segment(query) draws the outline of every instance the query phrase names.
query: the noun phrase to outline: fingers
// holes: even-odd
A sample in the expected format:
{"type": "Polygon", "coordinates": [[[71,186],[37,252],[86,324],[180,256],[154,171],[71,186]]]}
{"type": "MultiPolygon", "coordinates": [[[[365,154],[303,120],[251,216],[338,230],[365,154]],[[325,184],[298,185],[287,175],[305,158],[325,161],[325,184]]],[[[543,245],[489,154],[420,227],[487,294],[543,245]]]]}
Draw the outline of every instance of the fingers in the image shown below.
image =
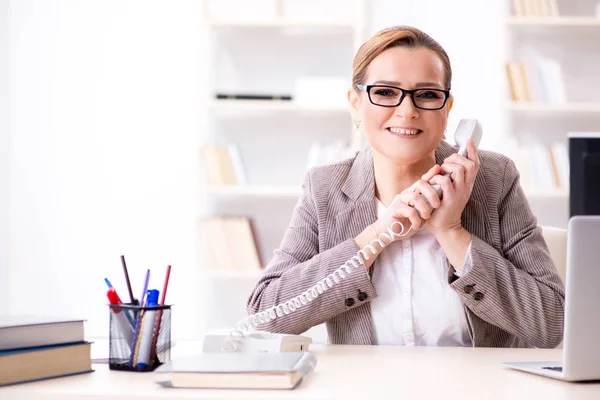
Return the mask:
{"type": "Polygon", "coordinates": [[[471,161],[479,165],[478,151],[474,141],[471,137],[467,143],[467,158],[471,161]]]}
{"type": "Polygon", "coordinates": [[[422,196],[417,193],[410,191],[406,191],[396,196],[389,208],[392,213],[392,218],[397,221],[403,222],[407,218],[410,222],[410,226],[405,226],[405,233],[410,229],[417,230],[421,227],[424,222],[422,216],[419,215],[420,210],[424,210],[423,212],[429,217],[430,213],[428,204],[422,196]]]}
{"type": "Polygon", "coordinates": [[[426,173],[423,175],[421,179],[426,182],[428,181],[434,176],[440,173],[441,171],[441,166],[436,164],[426,173]]]}
{"type": "Polygon", "coordinates": [[[425,178],[418,181],[413,184],[412,189],[420,193],[427,201],[430,207],[433,207],[434,209],[439,208],[440,204],[440,199],[437,193],[428,182],[433,176],[425,180],[425,178]]]}
{"type": "MultiPolygon", "coordinates": [[[[443,173],[454,172],[465,178],[461,180],[471,185],[474,182],[479,168],[479,160],[477,150],[472,139],[469,139],[467,146],[467,157],[463,157],[457,154],[458,153],[453,154],[444,160],[444,164],[442,166],[443,173]],[[448,168],[449,164],[461,165],[464,169],[463,173],[461,174],[455,169],[448,168]]],[[[451,177],[455,180],[461,178],[451,177]]]]}
{"type": "Polygon", "coordinates": [[[411,224],[410,228],[405,226],[405,233],[409,228],[414,231],[418,231],[421,227],[423,222],[416,209],[416,208],[410,206],[406,204],[401,202],[398,206],[398,212],[399,210],[398,216],[408,218],[411,224]]]}
{"type": "Polygon", "coordinates": [[[451,198],[454,193],[454,189],[453,184],[449,176],[441,175],[436,175],[428,182],[432,185],[436,184],[440,185],[441,189],[442,189],[444,198],[449,198],[450,196],[451,198]]]}
{"type": "Polygon", "coordinates": [[[461,164],[449,162],[445,162],[442,166],[442,175],[448,173],[450,174],[451,180],[455,182],[457,186],[458,185],[462,185],[466,180],[466,167],[461,164]]]}
{"type": "Polygon", "coordinates": [[[402,192],[399,197],[403,203],[416,209],[421,218],[425,219],[429,219],[432,211],[432,207],[430,203],[426,197],[420,193],[416,191],[411,190],[402,192]]]}

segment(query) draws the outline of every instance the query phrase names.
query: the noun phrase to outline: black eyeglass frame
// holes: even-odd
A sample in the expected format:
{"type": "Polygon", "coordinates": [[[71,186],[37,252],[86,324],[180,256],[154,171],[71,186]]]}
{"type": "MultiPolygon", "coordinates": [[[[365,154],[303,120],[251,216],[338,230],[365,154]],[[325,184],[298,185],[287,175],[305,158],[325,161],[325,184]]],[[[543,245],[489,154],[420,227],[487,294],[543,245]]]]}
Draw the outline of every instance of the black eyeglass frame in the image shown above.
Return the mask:
{"type": "Polygon", "coordinates": [[[429,110],[433,111],[442,109],[445,106],[450,95],[450,89],[428,88],[420,88],[411,90],[405,89],[399,87],[388,85],[369,85],[355,84],[356,88],[366,92],[371,103],[377,106],[384,107],[398,107],[403,101],[407,94],[410,94],[410,98],[413,105],[416,108],[424,110],[429,110]],[[443,104],[438,108],[425,108],[417,106],[414,100],[414,93],[418,91],[422,91],[424,90],[433,90],[444,93],[445,96],[443,104]],[[390,88],[400,90],[402,94],[397,104],[393,105],[383,105],[375,103],[371,98],[371,94],[370,92],[373,87],[382,88],[390,88]]]}

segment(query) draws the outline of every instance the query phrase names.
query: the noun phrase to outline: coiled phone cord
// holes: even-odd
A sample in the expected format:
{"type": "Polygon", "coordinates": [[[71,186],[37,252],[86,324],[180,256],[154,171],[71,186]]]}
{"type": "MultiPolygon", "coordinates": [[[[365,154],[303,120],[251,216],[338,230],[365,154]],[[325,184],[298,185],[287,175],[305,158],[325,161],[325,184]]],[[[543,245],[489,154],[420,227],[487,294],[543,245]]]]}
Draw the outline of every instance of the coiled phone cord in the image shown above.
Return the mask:
{"type": "Polygon", "coordinates": [[[405,236],[410,232],[411,228],[404,232],[404,226],[400,221],[395,221],[387,228],[387,232],[381,233],[377,238],[373,240],[348,261],[310,288],[299,295],[289,300],[258,313],[248,316],[236,323],[234,329],[230,334],[230,338],[226,340],[228,347],[223,348],[223,351],[232,352],[242,351],[241,346],[246,335],[254,330],[261,324],[267,323],[277,318],[291,313],[311,302],[323,293],[345,278],[355,270],[359,268],[364,268],[364,260],[369,260],[370,256],[377,253],[376,243],[382,249],[387,246],[383,239],[387,239],[389,244],[397,238],[405,236]],[[397,234],[393,228],[398,224],[401,230],[397,234]]]}

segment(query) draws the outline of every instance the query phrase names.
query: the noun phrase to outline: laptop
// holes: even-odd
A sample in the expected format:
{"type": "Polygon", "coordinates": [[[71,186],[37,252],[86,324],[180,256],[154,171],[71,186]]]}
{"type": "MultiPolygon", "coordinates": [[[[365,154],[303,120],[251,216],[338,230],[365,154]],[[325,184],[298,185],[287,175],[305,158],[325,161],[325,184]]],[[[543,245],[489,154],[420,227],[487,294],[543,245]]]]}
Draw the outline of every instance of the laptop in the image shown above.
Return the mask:
{"type": "Polygon", "coordinates": [[[568,225],[565,306],[565,322],[562,361],[546,362],[508,362],[501,365],[519,370],[562,380],[569,381],[577,381],[600,380],[600,306],[600,216],[573,216],[568,225]]]}

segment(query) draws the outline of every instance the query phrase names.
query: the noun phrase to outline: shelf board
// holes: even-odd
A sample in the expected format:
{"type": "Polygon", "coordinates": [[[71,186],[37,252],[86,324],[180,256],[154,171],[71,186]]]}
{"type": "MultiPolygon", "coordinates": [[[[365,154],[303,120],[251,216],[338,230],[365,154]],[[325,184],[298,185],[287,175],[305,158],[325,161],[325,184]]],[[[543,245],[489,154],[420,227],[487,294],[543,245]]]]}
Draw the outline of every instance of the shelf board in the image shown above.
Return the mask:
{"type": "Polygon", "coordinates": [[[569,195],[568,190],[562,190],[557,189],[553,190],[542,190],[538,189],[524,188],[524,191],[527,198],[531,200],[549,200],[558,199],[556,200],[564,199],[568,199],[569,195]]]}
{"type": "Polygon", "coordinates": [[[223,111],[242,112],[246,111],[257,112],[277,112],[281,111],[290,112],[331,113],[329,112],[340,113],[349,113],[348,105],[328,105],[328,106],[300,104],[293,101],[281,100],[224,100],[213,100],[208,104],[211,110],[223,112],[223,111]]]}
{"type": "Polygon", "coordinates": [[[317,28],[354,29],[356,24],[346,21],[308,20],[277,18],[271,18],[273,19],[257,20],[231,20],[211,19],[207,20],[207,24],[212,27],[235,28],[317,28]]]}
{"type": "Polygon", "coordinates": [[[583,102],[557,103],[531,102],[514,102],[507,102],[507,109],[517,112],[530,112],[553,113],[557,112],[564,113],[600,113],[600,103],[583,102]]]}
{"type": "Polygon", "coordinates": [[[228,186],[222,185],[224,186],[208,186],[207,189],[209,194],[218,196],[235,197],[263,197],[286,198],[298,198],[302,192],[300,185],[298,187],[294,186],[270,186],[248,185],[232,185],[228,186]]]}
{"type": "Polygon", "coordinates": [[[573,27],[571,28],[584,27],[595,27],[600,28],[600,18],[592,17],[509,17],[506,22],[507,26],[520,27],[547,27],[566,28],[573,27]]]}
{"type": "Polygon", "coordinates": [[[255,280],[259,278],[262,274],[264,270],[246,269],[248,270],[240,269],[213,269],[207,268],[202,270],[205,275],[211,278],[228,279],[251,279],[255,280]]]}

